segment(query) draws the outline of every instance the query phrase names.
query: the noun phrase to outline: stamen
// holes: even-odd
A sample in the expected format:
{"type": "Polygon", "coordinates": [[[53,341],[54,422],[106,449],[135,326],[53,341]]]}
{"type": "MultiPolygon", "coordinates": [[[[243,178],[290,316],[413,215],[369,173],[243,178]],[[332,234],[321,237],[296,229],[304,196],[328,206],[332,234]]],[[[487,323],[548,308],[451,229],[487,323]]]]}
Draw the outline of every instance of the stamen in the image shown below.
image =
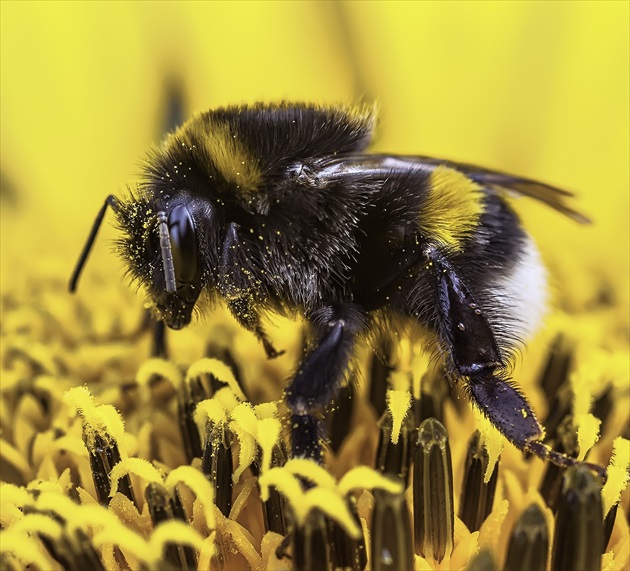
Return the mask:
{"type": "MultiPolygon", "coordinates": [[[[154,527],[157,527],[160,523],[172,520],[176,518],[186,522],[186,517],[177,491],[169,492],[162,484],[150,483],[145,490],[145,497],[154,527]]],[[[169,543],[164,550],[164,559],[173,565],[177,568],[186,569],[196,569],[196,555],[194,550],[190,546],[180,545],[173,543],[169,543]]]]}
{"type": "MultiPolygon", "coordinates": [[[[365,539],[362,533],[359,539],[351,537],[339,524],[334,521],[328,520],[329,525],[328,532],[331,543],[331,557],[333,568],[356,571],[362,571],[367,566],[367,554],[366,550],[365,539]]],[[[360,520],[358,515],[356,499],[352,496],[348,496],[346,499],[350,513],[351,513],[358,527],[361,528],[360,520]]]]}
{"type": "Polygon", "coordinates": [[[414,399],[414,417],[417,427],[425,420],[429,418],[436,418],[439,422],[444,423],[444,403],[448,395],[448,382],[444,380],[445,373],[442,367],[433,367],[423,375],[421,382],[421,391],[418,399],[414,399]]]}
{"type": "Polygon", "coordinates": [[[410,392],[406,389],[389,390],[387,393],[387,407],[392,419],[392,432],[391,439],[393,444],[398,444],[403,422],[408,418],[408,412],[411,406],[412,396],[410,392]]]}
{"type": "Polygon", "coordinates": [[[233,486],[232,478],[233,468],[233,461],[231,449],[232,433],[224,423],[214,423],[210,421],[206,425],[205,447],[203,452],[201,470],[215,487],[215,503],[224,516],[228,517],[231,511],[233,486]]]}
{"type": "Polygon", "coordinates": [[[414,468],[413,487],[415,547],[416,553],[426,558],[432,558],[439,562],[452,553],[454,541],[454,514],[452,462],[447,432],[444,426],[434,418],[426,419],[420,426],[414,458],[414,468]]]}
{"type": "Polygon", "coordinates": [[[552,399],[549,406],[547,415],[544,422],[546,436],[545,441],[553,441],[557,439],[560,426],[566,417],[571,415],[571,394],[570,385],[566,382],[552,399]]]}
{"type": "Polygon", "coordinates": [[[482,549],[470,562],[466,568],[466,571],[498,571],[497,567],[491,552],[486,549],[482,549]]]}
{"type": "Polygon", "coordinates": [[[544,515],[540,508],[537,504],[532,504],[521,514],[514,527],[509,542],[504,571],[544,571],[546,566],[549,543],[549,533],[544,515]]]}
{"type": "Polygon", "coordinates": [[[150,385],[159,379],[166,379],[174,389],[179,388],[182,382],[182,373],[173,363],[162,358],[153,357],[144,361],[137,371],[135,378],[136,383],[140,386],[146,386],[150,385]]]}
{"type": "Polygon", "coordinates": [[[2,569],[13,570],[18,570],[35,567],[43,570],[50,567],[50,559],[43,555],[40,548],[39,543],[35,538],[13,531],[10,529],[0,531],[0,564],[2,569]],[[21,564],[14,564],[15,559],[21,564]]]}
{"type": "Polygon", "coordinates": [[[556,396],[560,388],[567,380],[569,372],[572,368],[574,358],[573,347],[563,334],[559,333],[555,338],[549,350],[545,367],[540,377],[539,384],[544,391],[548,400],[553,400],[556,396]]]}
{"type": "Polygon", "coordinates": [[[607,422],[614,407],[613,394],[613,389],[611,385],[608,385],[599,396],[598,396],[593,404],[591,411],[595,417],[601,420],[600,433],[604,434],[607,427],[607,422]]]}
{"type": "Polygon", "coordinates": [[[181,384],[177,393],[178,415],[180,430],[188,463],[192,462],[193,458],[201,458],[203,454],[202,444],[198,429],[194,419],[194,415],[197,404],[211,396],[211,391],[207,384],[199,376],[191,375],[190,368],[185,379],[181,384]]]}
{"type": "Polygon", "coordinates": [[[76,529],[74,534],[77,539],[75,549],[75,556],[78,562],[77,566],[74,568],[83,569],[88,569],[96,571],[105,571],[106,568],[98,552],[94,546],[89,536],[81,529],[76,529]]]}
{"type": "Polygon", "coordinates": [[[293,564],[295,569],[312,570],[329,569],[330,565],[329,552],[329,540],[327,528],[327,520],[320,510],[312,510],[305,519],[305,521],[295,527],[293,535],[293,564]]]}
{"type": "Polygon", "coordinates": [[[237,437],[239,444],[239,452],[238,465],[231,476],[234,484],[238,482],[241,476],[255,459],[259,449],[255,438],[257,434],[257,426],[258,420],[253,408],[249,402],[245,402],[239,404],[230,411],[231,420],[229,427],[237,437]]]}
{"type": "Polygon", "coordinates": [[[373,510],[371,530],[371,563],[373,571],[398,571],[402,569],[414,569],[414,550],[412,540],[411,525],[408,508],[404,493],[392,494],[383,490],[374,490],[374,497],[375,501],[373,510]]]}
{"type": "MultiPolygon", "coordinates": [[[[204,545],[203,539],[197,531],[189,526],[187,522],[170,521],[161,524],[154,529],[149,541],[149,546],[153,552],[161,554],[164,550],[170,546],[176,546],[188,553],[192,553],[192,558],[186,557],[186,564],[180,568],[184,570],[196,571],[197,567],[197,551],[201,551],[204,545]]],[[[152,568],[160,568],[159,562],[153,562],[152,568]]]]}
{"type": "MultiPolygon", "coordinates": [[[[566,467],[561,467],[548,461],[545,467],[545,471],[539,489],[541,495],[544,499],[550,509],[555,513],[560,496],[563,477],[566,471],[566,467]]],[[[568,414],[560,424],[557,430],[557,434],[559,442],[555,445],[554,450],[559,453],[568,455],[574,458],[577,456],[577,436],[572,423],[572,417],[568,414]]]]}
{"type": "Polygon", "coordinates": [[[110,496],[113,497],[118,491],[119,482],[125,475],[132,474],[142,478],[147,482],[162,483],[163,479],[160,473],[151,463],[144,459],[138,458],[128,458],[118,463],[112,470],[110,474],[111,484],[110,496]]]}
{"type": "Polygon", "coordinates": [[[615,503],[612,507],[608,512],[604,520],[603,542],[602,544],[603,552],[607,551],[608,544],[612,535],[612,533],[619,505],[619,503],[615,503]]]}
{"type": "Polygon", "coordinates": [[[484,477],[489,461],[488,454],[480,442],[480,432],[476,431],[469,443],[460,498],[460,504],[459,517],[471,532],[478,531],[492,509],[498,477],[498,463],[494,469],[487,484],[484,481],[484,477]]]}
{"type": "Polygon", "coordinates": [[[603,516],[600,480],[585,466],[572,466],[565,473],[556,519],[552,560],[552,569],[560,569],[568,571],[600,568],[603,545],[603,516]]]}
{"type": "Polygon", "coordinates": [[[194,378],[198,378],[209,377],[211,392],[215,392],[226,385],[230,388],[240,401],[246,401],[247,399],[240,384],[240,378],[233,371],[229,364],[218,359],[206,357],[196,361],[187,369],[186,379],[190,380],[194,378]]]}
{"type": "MultiPolygon", "coordinates": [[[[265,525],[265,532],[270,531],[280,534],[285,537],[287,529],[285,518],[286,503],[284,497],[273,487],[268,487],[268,498],[262,501],[263,518],[265,525]]],[[[270,469],[284,466],[287,461],[287,452],[281,440],[278,445],[273,449],[270,469]]],[[[260,475],[260,467],[256,461],[251,464],[252,473],[257,477],[260,475]]]]}
{"type": "MultiPolygon", "coordinates": [[[[11,526],[11,530],[32,533],[36,533],[52,557],[62,565],[64,569],[93,569],[97,571],[104,571],[105,567],[91,541],[82,529],[66,526],[66,520],[54,511],[25,506],[23,509],[25,516],[11,526]]],[[[79,509],[79,505],[75,505],[73,509],[79,509]]]]}
{"type": "MultiPolygon", "coordinates": [[[[238,386],[243,390],[242,375],[242,370],[229,347],[215,343],[211,340],[206,346],[205,355],[208,358],[213,359],[227,366],[228,370],[231,371],[235,381],[238,386]]],[[[211,381],[217,381],[218,384],[212,383],[212,388],[216,391],[223,387],[223,383],[228,382],[211,377],[211,381]]]]}
{"type": "MultiPolygon", "coordinates": [[[[167,489],[175,490],[176,486],[181,483],[187,486],[195,495],[202,508],[205,518],[207,528],[212,529],[215,525],[213,503],[214,505],[214,490],[202,473],[197,469],[191,466],[181,466],[174,469],[166,476],[164,484],[167,489]]],[[[177,500],[177,494],[175,494],[177,500]]]]}
{"type": "Polygon", "coordinates": [[[376,457],[375,468],[382,473],[398,477],[407,485],[412,454],[412,450],[411,439],[413,431],[413,421],[410,414],[406,415],[402,423],[397,444],[392,444],[392,437],[394,429],[394,425],[390,411],[385,411],[379,422],[379,440],[376,457]]]}
{"type": "MultiPolygon", "coordinates": [[[[109,494],[111,486],[110,474],[115,465],[121,461],[121,456],[118,446],[118,442],[123,440],[124,434],[124,425],[122,419],[112,406],[108,405],[96,406],[90,393],[85,387],[76,387],[64,393],[64,400],[75,408],[82,420],[82,433],[84,443],[89,455],[90,465],[95,488],[100,503],[105,506],[109,505],[110,498],[109,494]]],[[[119,480],[118,490],[131,501],[135,503],[130,477],[126,475],[119,480]]]]}
{"type": "Polygon", "coordinates": [[[69,567],[76,564],[75,558],[72,549],[63,532],[63,520],[59,521],[60,518],[51,515],[39,513],[35,510],[27,506],[24,510],[24,516],[10,526],[14,533],[20,533],[32,535],[36,535],[41,541],[51,556],[65,568],[69,567]]]}

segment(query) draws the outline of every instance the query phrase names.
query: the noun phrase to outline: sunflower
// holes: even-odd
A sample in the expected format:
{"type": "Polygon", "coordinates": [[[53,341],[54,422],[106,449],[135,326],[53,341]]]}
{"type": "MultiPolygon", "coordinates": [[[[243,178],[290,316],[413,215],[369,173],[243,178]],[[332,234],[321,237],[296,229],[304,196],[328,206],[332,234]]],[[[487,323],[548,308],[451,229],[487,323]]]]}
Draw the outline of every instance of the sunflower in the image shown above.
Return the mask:
{"type": "MultiPolygon", "coordinates": [[[[627,3],[325,3],[19,3],[1,2],[1,224],[0,559],[2,569],[547,569],[626,569],[630,563],[628,470],[630,466],[629,315],[629,124],[627,3]],[[361,350],[357,378],[343,388],[326,415],[328,435],[324,465],[286,456],[287,424],[281,393],[301,354],[301,324],[273,316],[269,329],[275,345],[287,352],[270,362],[253,336],[239,328],[223,307],[181,332],[169,334],[144,311],[139,296],[119,283],[120,269],[106,247],[96,247],[77,297],[67,295],[67,280],[92,217],[103,198],[133,179],[134,164],[156,138],[193,111],[245,100],[348,100],[365,96],[379,99],[382,119],[377,150],[447,156],[549,180],[580,191],[580,208],[595,219],[586,229],[526,201],[514,205],[540,248],[551,276],[553,304],[542,330],[528,344],[513,373],[546,427],[546,442],[558,451],[608,468],[605,482],[585,467],[562,468],[524,455],[509,444],[444,381],[439,367],[413,342],[361,350]]],[[[104,243],[116,235],[104,227],[104,243]]]]}

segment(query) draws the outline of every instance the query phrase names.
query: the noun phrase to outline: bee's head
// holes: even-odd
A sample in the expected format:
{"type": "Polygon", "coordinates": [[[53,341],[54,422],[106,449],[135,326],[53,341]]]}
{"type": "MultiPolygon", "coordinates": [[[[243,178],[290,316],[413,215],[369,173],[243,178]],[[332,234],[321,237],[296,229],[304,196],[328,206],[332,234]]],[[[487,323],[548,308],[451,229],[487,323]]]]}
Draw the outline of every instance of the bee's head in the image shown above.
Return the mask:
{"type": "Polygon", "coordinates": [[[191,210],[185,202],[172,203],[162,208],[156,209],[143,199],[133,199],[126,202],[121,202],[117,214],[119,225],[126,235],[118,244],[118,250],[128,267],[128,273],[147,288],[151,300],[167,326],[173,329],[181,329],[190,323],[193,310],[203,287],[203,274],[199,240],[191,210]]]}

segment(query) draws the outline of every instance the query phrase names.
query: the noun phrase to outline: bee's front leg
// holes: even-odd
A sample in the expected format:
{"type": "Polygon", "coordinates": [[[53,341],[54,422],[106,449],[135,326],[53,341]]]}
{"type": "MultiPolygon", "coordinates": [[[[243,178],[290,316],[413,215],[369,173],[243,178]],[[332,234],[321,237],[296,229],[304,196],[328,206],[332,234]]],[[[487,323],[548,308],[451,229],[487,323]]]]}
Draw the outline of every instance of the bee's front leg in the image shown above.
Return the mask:
{"type": "Polygon", "coordinates": [[[333,400],[338,391],[348,367],[354,346],[357,332],[364,326],[363,315],[354,308],[333,309],[328,307],[322,309],[318,315],[310,317],[315,328],[317,343],[305,356],[286,391],[286,401],[292,413],[292,457],[307,457],[321,463],[322,459],[321,441],[324,435],[321,420],[316,415],[333,400]]]}
{"type": "Polygon", "coordinates": [[[275,349],[261,324],[256,301],[255,290],[245,273],[240,269],[243,265],[243,250],[247,251],[240,237],[240,228],[238,224],[230,223],[223,243],[219,271],[219,284],[221,292],[226,301],[229,310],[242,327],[254,333],[263,346],[269,359],[275,358],[285,353],[275,349]]]}
{"type": "Polygon", "coordinates": [[[268,358],[271,359],[278,357],[285,353],[284,349],[280,351],[276,350],[260,322],[260,315],[256,309],[255,302],[252,295],[247,294],[244,294],[227,299],[227,306],[231,313],[239,323],[243,327],[249,331],[253,332],[262,344],[268,358]]]}

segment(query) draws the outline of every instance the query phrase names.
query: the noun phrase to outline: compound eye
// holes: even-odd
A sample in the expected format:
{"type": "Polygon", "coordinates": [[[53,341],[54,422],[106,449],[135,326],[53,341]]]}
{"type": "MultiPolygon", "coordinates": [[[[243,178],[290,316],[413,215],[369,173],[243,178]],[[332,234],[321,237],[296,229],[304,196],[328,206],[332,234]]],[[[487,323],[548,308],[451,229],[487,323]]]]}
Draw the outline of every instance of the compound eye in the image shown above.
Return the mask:
{"type": "Polygon", "coordinates": [[[177,284],[190,284],[198,281],[200,272],[199,265],[199,251],[197,239],[193,221],[188,209],[183,205],[177,205],[170,213],[168,217],[168,223],[174,267],[177,284]]]}

